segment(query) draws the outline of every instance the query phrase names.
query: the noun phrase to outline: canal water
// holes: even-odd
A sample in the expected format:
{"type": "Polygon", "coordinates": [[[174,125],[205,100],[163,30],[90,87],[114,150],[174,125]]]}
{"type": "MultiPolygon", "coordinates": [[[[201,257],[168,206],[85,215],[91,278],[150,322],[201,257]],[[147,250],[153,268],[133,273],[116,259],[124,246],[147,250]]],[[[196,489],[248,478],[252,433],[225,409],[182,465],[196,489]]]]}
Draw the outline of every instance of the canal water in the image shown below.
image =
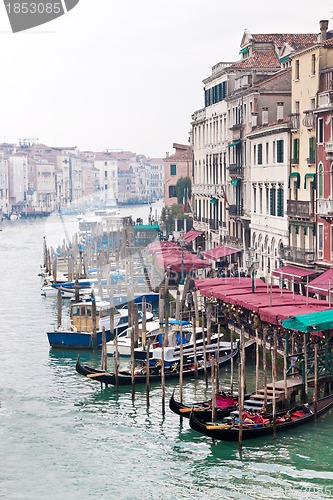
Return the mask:
{"type": "MultiPolygon", "coordinates": [[[[240,459],[237,443],[214,442],[190,429],[186,418],[180,423],[180,418],[167,409],[164,419],[161,413],[161,390],[159,384],[151,388],[151,407],[146,409],[145,388],[137,388],[135,400],[131,400],[130,389],[122,388],[118,395],[112,387],[101,389],[99,383],[86,379],[75,372],[76,352],[51,350],[45,332],[56,323],[56,300],[40,296],[41,279],[38,274],[42,258],[42,244],[43,234],[55,244],[63,242],[64,230],[70,233],[78,226],[74,216],[67,216],[62,223],[56,215],[46,220],[21,220],[2,223],[0,235],[1,314],[0,325],[0,498],[32,500],[75,500],[81,498],[116,499],[205,499],[209,498],[252,499],[320,499],[333,497],[333,411],[322,417],[316,425],[310,424],[281,436],[275,441],[270,437],[244,442],[243,454],[240,459]]],[[[188,401],[201,400],[210,397],[203,382],[185,381],[184,399],[188,401]]],[[[99,355],[85,352],[82,360],[98,366],[99,355]]],[[[175,387],[178,392],[177,383],[167,383],[167,400],[175,387]]],[[[226,367],[220,377],[227,384],[231,372],[226,367]]],[[[132,212],[139,217],[140,208],[134,207],[132,212]]],[[[249,367],[249,378],[253,373],[253,367],[249,367]]]]}

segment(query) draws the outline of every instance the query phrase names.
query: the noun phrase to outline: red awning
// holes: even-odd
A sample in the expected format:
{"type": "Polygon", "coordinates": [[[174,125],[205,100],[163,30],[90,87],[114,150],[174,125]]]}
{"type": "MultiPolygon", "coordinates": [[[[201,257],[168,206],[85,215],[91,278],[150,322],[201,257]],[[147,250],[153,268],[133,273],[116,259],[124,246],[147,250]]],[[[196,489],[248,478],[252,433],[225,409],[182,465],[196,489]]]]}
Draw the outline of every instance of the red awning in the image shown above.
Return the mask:
{"type": "Polygon", "coordinates": [[[155,263],[161,268],[166,270],[171,265],[171,271],[180,272],[182,267],[182,261],[184,265],[184,271],[188,272],[192,270],[210,267],[208,262],[198,258],[197,256],[188,252],[184,251],[184,255],[180,252],[161,252],[156,254],[155,259],[156,257],[155,263]]]}
{"type": "Polygon", "coordinates": [[[296,316],[304,313],[305,314],[326,310],[329,308],[318,305],[305,303],[301,305],[291,305],[274,307],[270,307],[264,308],[260,310],[260,319],[265,322],[277,325],[279,325],[282,320],[286,319],[291,316],[296,316]]]}
{"type": "Polygon", "coordinates": [[[207,259],[216,260],[220,259],[220,258],[228,256],[241,251],[240,249],[235,249],[222,245],[219,246],[214,248],[203,252],[203,254],[207,259]]]}
{"type": "Polygon", "coordinates": [[[203,234],[203,231],[199,231],[194,229],[189,230],[184,236],[184,241],[185,239],[186,243],[189,243],[196,239],[199,236],[203,234]]]}
{"type": "Polygon", "coordinates": [[[273,270],[272,274],[273,276],[289,280],[292,280],[296,282],[301,282],[305,277],[317,274],[317,270],[312,270],[299,268],[295,266],[289,265],[282,267],[273,270]]]}
{"type": "Polygon", "coordinates": [[[333,289],[333,269],[330,269],[325,272],[310,282],[308,286],[308,290],[311,292],[316,293],[321,295],[325,295],[328,294],[328,291],[333,289]]]}

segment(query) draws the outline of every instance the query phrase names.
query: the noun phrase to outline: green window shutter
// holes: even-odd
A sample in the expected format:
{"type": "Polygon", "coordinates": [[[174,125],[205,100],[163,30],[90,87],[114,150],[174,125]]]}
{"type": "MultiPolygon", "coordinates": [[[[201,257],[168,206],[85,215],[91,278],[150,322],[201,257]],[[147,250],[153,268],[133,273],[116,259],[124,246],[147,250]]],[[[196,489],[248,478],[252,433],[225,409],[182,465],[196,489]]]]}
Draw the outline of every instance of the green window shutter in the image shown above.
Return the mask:
{"type": "Polygon", "coordinates": [[[257,145],[257,153],[258,165],[261,165],[262,163],[262,145],[261,143],[257,145]]]}
{"type": "Polygon", "coordinates": [[[279,188],[277,192],[277,216],[283,217],[283,209],[284,197],[284,193],[283,188],[279,188]]]}
{"type": "Polygon", "coordinates": [[[277,144],[277,163],[283,163],[284,159],[284,141],[282,140],[278,140],[276,144],[277,144]]]}
{"type": "Polygon", "coordinates": [[[209,91],[207,90],[205,90],[205,107],[209,106],[209,91]]]}
{"type": "Polygon", "coordinates": [[[177,173],[177,168],[176,164],[170,164],[170,175],[175,176],[177,173]]]}
{"type": "Polygon", "coordinates": [[[295,138],[293,142],[293,159],[298,161],[299,159],[299,139],[297,138],[295,138]]]}
{"type": "Polygon", "coordinates": [[[275,188],[271,188],[270,191],[270,215],[276,216],[276,190],[275,188]]]}
{"type": "Polygon", "coordinates": [[[314,163],[315,157],[315,137],[310,137],[309,140],[309,157],[314,163]]]}

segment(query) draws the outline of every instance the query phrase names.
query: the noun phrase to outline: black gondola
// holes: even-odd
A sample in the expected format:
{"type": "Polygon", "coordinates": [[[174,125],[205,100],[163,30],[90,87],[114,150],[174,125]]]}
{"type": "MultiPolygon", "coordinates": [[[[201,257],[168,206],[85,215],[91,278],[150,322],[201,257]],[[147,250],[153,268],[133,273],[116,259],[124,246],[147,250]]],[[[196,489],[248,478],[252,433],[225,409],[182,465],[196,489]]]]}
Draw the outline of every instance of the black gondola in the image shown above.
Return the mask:
{"type": "MultiPolygon", "coordinates": [[[[80,362],[80,358],[79,356],[76,365],[76,371],[90,379],[99,381],[107,385],[116,385],[116,378],[115,373],[96,369],[87,365],[82,365],[80,362]]],[[[118,385],[131,385],[132,381],[131,370],[118,370],[118,385]]],[[[179,378],[179,363],[175,363],[173,366],[165,367],[165,380],[179,378]]],[[[161,381],[160,367],[150,367],[150,382],[161,381]]],[[[184,365],[183,377],[194,377],[194,367],[192,363],[191,365],[184,365]]],[[[229,364],[231,359],[231,353],[226,354],[226,355],[219,357],[219,367],[229,364]]],[[[135,383],[144,384],[146,383],[146,374],[144,373],[135,373],[135,383]]],[[[204,366],[198,366],[198,374],[204,374],[204,366]]],[[[207,359],[207,371],[210,371],[211,367],[211,361],[207,359]]],[[[238,354],[238,346],[233,352],[233,358],[235,359],[238,354]]]]}
{"type": "MultiPolygon", "coordinates": [[[[190,424],[191,428],[214,439],[229,441],[238,441],[239,435],[239,426],[236,422],[228,423],[209,423],[197,418],[196,413],[192,412],[190,416],[190,424]]],[[[315,419],[315,410],[313,402],[305,405],[300,405],[292,409],[285,411],[276,418],[276,431],[279,432],[293,428],[311,421],[315,419]]],[[[273,434],[273,427],[272,418],[268,419],[264,419],[264,423],[260,424],[251,423],[243,421],[242,440],[246,439],[255,438],[266,435],[273,434]]],[[[333,394],[317,400],[317,417],[319,417],[331,408],[333,404],[333,394]]]]}
{"type": "MultiPolygon", "coordinates": [[[[212,408],[211,401],[199,402],[194,404],[190,406],[177,401],[174,398],[174,390],[170,399],[169,404],[170,409],[175,413],[181,416],[189,418],[192,410],[196,415],[199,419],[207,420],[211,417],[212,413],[212,408]]],[[[216,415],[217,419],[221,419],[229,415],[231,411],[237,410],[238,399],[230,396],[224,395],[219,394],[217,398],[216,415]]]]}

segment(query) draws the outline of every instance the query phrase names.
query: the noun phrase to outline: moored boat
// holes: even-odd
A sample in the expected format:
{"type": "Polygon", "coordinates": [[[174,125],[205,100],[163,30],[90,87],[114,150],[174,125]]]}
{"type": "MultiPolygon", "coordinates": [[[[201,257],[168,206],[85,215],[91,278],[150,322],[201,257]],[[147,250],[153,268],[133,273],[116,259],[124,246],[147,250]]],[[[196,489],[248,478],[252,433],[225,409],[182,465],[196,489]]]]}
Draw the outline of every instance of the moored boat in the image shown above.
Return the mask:
{"type": "MultiPolygon", "coordinates": [[[[116,376],[115,372],[110,372],[103,370],[96,369],[90,366],[80,364],[80,359],[79,356],[76,365],[76,371],[82,375],[105,384],[106,385],[116,385],[116,376]]],[[[119,370],[118,375],[118,385],[131,385],[132,379],[131,370],[119,370]]],[[[179,378],[179,364],[172,365],[174,366],[165,367],[165,380],[179,378]]],[[[161,368],[159,364],[149,367],[150,372],[149,376],[150,382],[161,381],[161,368]]],[[[146,384],[146,375],[144,366],[138,366],[135,371],[135,384],[146,384]]],[[[193,363],[184,365],[183,373],[183,377],[193,378],[195,373],[193,363]]],[[[230,353],[219,358],[219,367],[230,363],[231,357],[230,353]]],[[[202,363],[198,368],[198,373],[199,375],[204,373],[204,367],[202,363]]],[[[207,371],[211,371],[211,361],[207,360],[207,371]]],[[[238,347],[232,354],[235,359],[238,354],[238,347]]]]}
{"type": "MultiPolygon", "coordinates": [[[[191,405],[186,405],[174,399],[174,390],[169,402],[169,408],[175,413],[179,415],[184,417],[189,418],[192,411],[196,414],[197,417],[203,420],[208,420],[212,415],[212,400],[201,402],[195,403],[191,405]]],[[[238,403],[238,398],[225,394],[222,392],[217,395],[216,400],[216,415],[218,419],[228,416],[230,412],[236,410],[238,403]]]]}
{"type": "MultiPolygon", "coordinates": [[[[190,425],[192,429],[211,438],[226,441],[238,441],[239,437],[239,419],[232,417],[231,422],[227,421],[219,423],[217,422],[208,422],[200,419],[193,410],[190,415],[190,425]]],[[[314,420],[315,418],[315,410],[314,403],[308,403],[294,407],[284,412],[279,412],[276,418],[276,432],[283,432],[314,420]]],[[[242,440],[273,434],[274,429],[273,422],[273,418],[265,418],[262,416],[260,420],[257,416],[252,416],[244,412],[242,418],[242,440]]],[[[319,417],[329,410],[333,405],[333,394],[317,400],[317,417],[319,417]]]]}

